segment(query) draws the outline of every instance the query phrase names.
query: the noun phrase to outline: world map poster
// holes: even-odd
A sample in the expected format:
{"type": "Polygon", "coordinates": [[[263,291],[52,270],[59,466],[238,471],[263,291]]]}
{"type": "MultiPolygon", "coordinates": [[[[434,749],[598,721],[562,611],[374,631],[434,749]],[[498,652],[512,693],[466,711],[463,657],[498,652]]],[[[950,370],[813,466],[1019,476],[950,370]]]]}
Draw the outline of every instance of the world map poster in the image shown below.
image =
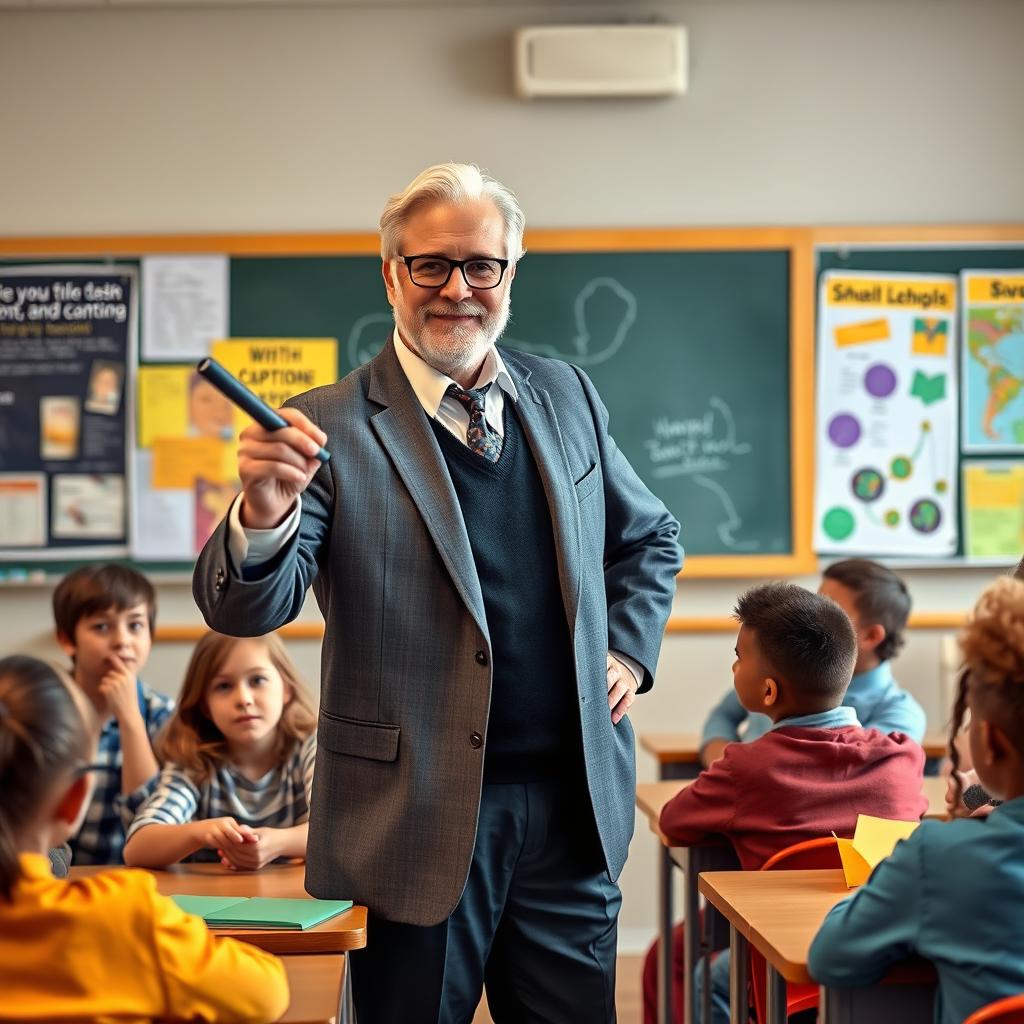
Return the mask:
{"type": "Polygon", "coordinates": [[[957,367],[955,338],[958,279],[953,275],[876,274],[834,270],[822,275],[818,308],[815,509],[814,549],[823,553],[927,557],[954,555],[957,547],[957,367]]]}
{"type": "Polygon", "coordinates": [[[962,276],[962,434],[964,451],[973,453],[1024,452],[1024,272],[1020,271],[963,271],[962,276]]]}

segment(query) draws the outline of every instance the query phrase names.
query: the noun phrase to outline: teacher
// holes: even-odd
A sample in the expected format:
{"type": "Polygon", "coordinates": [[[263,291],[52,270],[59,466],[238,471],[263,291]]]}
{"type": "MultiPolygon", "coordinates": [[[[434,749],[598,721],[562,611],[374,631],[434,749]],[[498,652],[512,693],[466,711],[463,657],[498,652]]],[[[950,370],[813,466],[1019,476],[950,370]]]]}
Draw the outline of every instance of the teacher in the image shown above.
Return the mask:
{"type": "Polygon", "coordinates": [[[634,824],[634,739],[627,712],[636,694],[650,688],[681,562],[677,522],[639,479],[608,433],[608,415],[589,379],[573,365],[495,347],[507,321],[526,220],[513,193],[473,165],[445,164],[428,168],[386,204],[380,222],[383,280],[397,326],[378,356],[337,383],[301,395],[281,411],[290,426],[271,433],[255,425],[242,432],[238,465],[243,491],[201,554],[194,575],[194,597],[212,629],[235,635],[261,635],[295,618],[311,584],[325,620],[317,761],[310,819],[306,887],[317,898],[354,898],[369,907],[368,947],[352,956],[353,993],[360,1024],[470,1022],[485,985],[492,1014],[499,1021],[613,1022],[618,885],[634,824]],[[327,465],[312,457],[321,443],[332,453],[327,465]]]}

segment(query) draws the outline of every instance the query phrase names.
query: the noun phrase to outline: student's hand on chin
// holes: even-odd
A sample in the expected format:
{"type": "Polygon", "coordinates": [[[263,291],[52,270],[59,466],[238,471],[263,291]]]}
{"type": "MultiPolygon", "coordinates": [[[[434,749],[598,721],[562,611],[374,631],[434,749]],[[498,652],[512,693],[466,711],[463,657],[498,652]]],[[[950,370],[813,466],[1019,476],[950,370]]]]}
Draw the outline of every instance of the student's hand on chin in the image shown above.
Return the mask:
{"type": "Polygon", "coordinates": [[[141,718],[137,697],[135,676],[117,655],[111,655],[108,660],[109,668],[102,677],[98,687],[98,691],[110,713],[121,723],[133,715],[141,718]]]}

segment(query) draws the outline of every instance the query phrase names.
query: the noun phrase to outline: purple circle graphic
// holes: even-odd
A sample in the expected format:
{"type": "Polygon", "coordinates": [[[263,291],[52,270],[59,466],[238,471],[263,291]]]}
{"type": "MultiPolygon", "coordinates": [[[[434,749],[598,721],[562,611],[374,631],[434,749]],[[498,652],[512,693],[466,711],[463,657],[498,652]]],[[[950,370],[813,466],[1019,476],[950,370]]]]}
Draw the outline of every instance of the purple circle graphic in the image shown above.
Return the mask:
{"type": "Polygon", "coordinates": [[[833,417],[828,425],[828,435],[833,444],[840,448],[848,448],[856,444],[861,435],[861,426],[856,417],[846,413],[841,413],[833,417]]]}
{"type": "Polygon", "coordinates": [[[864,380],[865,389],[875,398],[885,398],[892,394],[896,388],[897,381],[895,373],[888,365],[879,363],[871,366],[866,372],[864,380]]]}

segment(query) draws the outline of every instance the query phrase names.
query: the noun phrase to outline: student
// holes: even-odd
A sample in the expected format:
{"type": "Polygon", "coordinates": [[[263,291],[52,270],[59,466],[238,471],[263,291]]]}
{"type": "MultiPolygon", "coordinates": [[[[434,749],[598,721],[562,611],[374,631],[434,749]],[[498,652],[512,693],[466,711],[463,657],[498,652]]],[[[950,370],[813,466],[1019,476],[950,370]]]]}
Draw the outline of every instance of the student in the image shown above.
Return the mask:
{"type": "Polygon", "coordinates": [[[127,864],[157,868],[183,860],[219,860],[227,868],[253,870],[279,858],[305,857],[311,787],[316,747],[313,704],[280,640],[274,634],[246,640],[210,632],[198,642],[187,669],[178,706],[157,746],[164,765],[154,792],[139,809],[129,829],[125,852],[127,864]]]}
{"type": "MultiPolygon", "coordinates": [[[[674,845],[693,845],[717,835],[730,840],[744,869],[758,869],[773,854],[797,842],[832,835],[852,836],[858,813],[915,821],[928,807],[921,791],[924,752],[903,734],[886,734],[861,727],[854,709],[842,703],[857,655],[857,639],[848,616],[836,602],[788,583],[771,583],[751,589],[740,597],[735,613],[740,623],[733,672],[735,690],[744,709],[768,716],[773,726],[754,743],[728,745],[722,757],[665,806],[660,817],[661,829],[674,845]]],[[[712,966],[713,1021],[728,1020],[728,956],[721,953],[712,966]]],[[[645,966],[645,996],[655,988],[645,966]]],[[[681,934],[674,946],[681,952],[681,934]]]]}
{"type": "Polygon", "coordinates": [[[153,784],[159,768],[151,742],[170,715],[174,701],[144,686],[138,677],[149,656],[156,613],[155,592],[146,577],[129,567],[113,563],[80,567],[64,577],[53,593],[53,608],[57,640],[64,652],[71,657],[73,680],[94,707],[101,724],[95,773],[96,787],[81,830],[71,845],[75,865],[121,863],[125,835],[122,817],[124,802],[142,802],[153,784]]]}
{"type": "Polygon", "coordinates": [[[810,950],[808,969],[819,982],[840,988],[874,984],[896,963],[914,954],[933,961],[939,978],[935,1021],[954,1024],[994,1000],[1024,991],[1024,762],[1024,582],[1004,577],[990,586],[978,602],[961,641],[965,664],[954,709],[951,735],[957,735],[966,710],[970,709],[969,742],[974,768],[987,792],[1005,801],[985,818],[923,823],[908,840],[901,842],[854,896],[836,906],[826,918],[810,950]]]}
{"type": "Polygon", "coordinates": [[[280,961],[253,946],[212,936],[202,919],[185,914],[169,899],[158,894],[153,877],[142,871],[111,870],[70,882],[52,877],[47,851],[60,846],[81,821],[89,801],[96,724],[89,703],[50,666],[32,657],[14,656],[0,660],[0,904],[0,1018],[20,1021],[114,1019],[129,1024],[156,1019],[267,1022],[277,1019],[288,1004],[287,981],[280,961]]]}
{"type": "MultiPolygon", "coordinates": [[[[911,606],[910,596],[902,580],[885,567],[865,559],[849,559],[832,564],[825,570],[819,592],[835,601],[849,616],[857,636],[857,654],[853,678],[842,703],[855,709],[860,724],[865,728],[875,728],[884,733],[902,732],[920,744],[924,736],[926,724],[924,711],[915,699],[894,681],[889,663],[904,645],[904,633],[911,606]]],[[[721,755],[726,743],[738,740],[740,727],[746,721],[742,741],[749,742],[765,734],[771,727],[771,719],[762,714],[749,714],[731,690],[712,711],[705,722],[701,742],[701,759],[705,768],[721,755]]]]}

